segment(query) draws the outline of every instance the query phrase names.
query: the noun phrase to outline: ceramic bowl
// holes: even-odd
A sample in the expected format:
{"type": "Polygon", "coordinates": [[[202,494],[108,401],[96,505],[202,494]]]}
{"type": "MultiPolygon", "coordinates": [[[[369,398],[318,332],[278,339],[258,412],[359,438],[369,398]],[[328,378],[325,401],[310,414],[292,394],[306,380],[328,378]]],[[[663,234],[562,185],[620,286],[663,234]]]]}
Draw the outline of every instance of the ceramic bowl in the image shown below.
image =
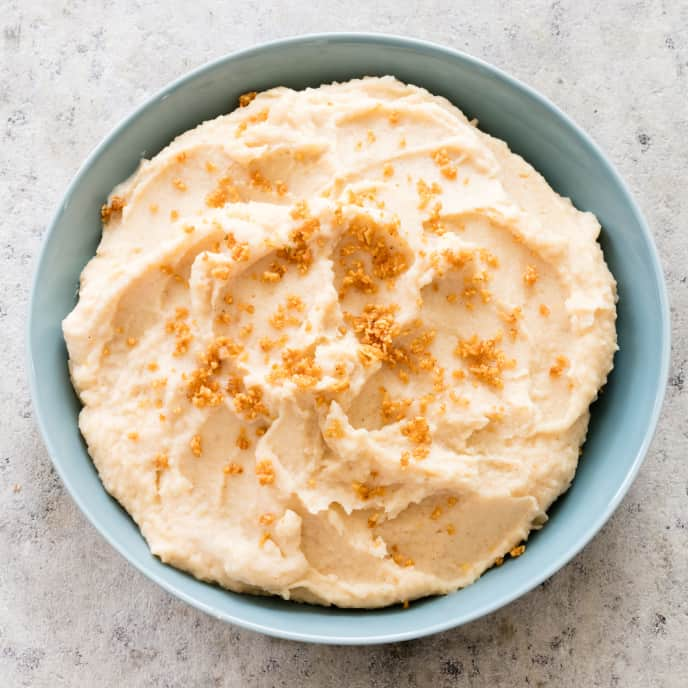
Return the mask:
{"type": "Polygon", "coordinates": [[[473,57],[436,45],[400,37],[353,34],[300,36],[235,53],[195,70],[166,87],[126,119],[94,150],[71,183],[47,232],[34,278],[28,333],[31,385],[37,420],[56,469],[79,507],[106,539],[138,569],[179,598],[223,620],[270,635],[315,642],[346,644],[387,642],[415,638],[463,624],[498,609],[538,585],[570,560],[598,531],[618,505],[635,476],[647,450],[661,407],[669,360],[669,319],[665,285],[651,234],[627,187],[602,152],[580,128],[541,95],[499,70],[473,57]],[[99,209],[114,186],[133,172],[142,156],[153,156],[179,133],[233,108],[240,93],[281,85],[297,88],[366,75],[390,74],[446,97],[471,117],[478,117],[482,129],[502,139],[541,172],[556,191],[571,198],[578,208],[596,213],[602,225],[601,242],[607,262],[618,282],[618,350],[613,371],[601,397],[593,406],[589,434],[573,486],[551,509],[548,525],[531,536],[525,555],[487,572],[476,583],[456,593],[414,602],[406,611],[399,606],[371,611],[315,607],[271,598],[235,594],[195,579],[153,557],[135,524],[103,487],[76,426],[80,406],[69,380],[61,322],[75,304],[79,273],[96,250],[101,232],[99,209]]]}

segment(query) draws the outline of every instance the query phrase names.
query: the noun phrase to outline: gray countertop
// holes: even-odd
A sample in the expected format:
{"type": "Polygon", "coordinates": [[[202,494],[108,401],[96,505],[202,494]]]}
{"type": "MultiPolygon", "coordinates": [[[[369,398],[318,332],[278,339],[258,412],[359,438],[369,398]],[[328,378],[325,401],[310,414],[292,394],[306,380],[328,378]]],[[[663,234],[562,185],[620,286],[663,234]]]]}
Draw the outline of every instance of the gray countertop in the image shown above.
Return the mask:
{"type": "Polygon", "coordinates": [[[400,0],[355,4],[338,1],[213,3],[206,0],[190,2],[7,0],[0,2],[0,329],[0,678],[1,686],[186,686],[524,686],[686,686],[688,668],[688,410],[686,389],[688,277],[688,4],[685,0],[571,1],[495,0],[411,3],[400,0]],[[581,554],[546,583],[500,612],[458,629],[415,642],[364,648],[319,647],[267,638],[216,621],[160,590],[110,548],[76,508],[52,468],[33,420],[25,370],[24,329],[31,272],[48,219],[83,158],[124,115],[173,78],[210,59],[267,40],[301,32],[366,30],[419,36],[466,51],[503,68],[542,92],[575,118],[602,146],[627,181],[649,220],[661,253],[671,294],[674,339],[673,364],[662,420],[643,469],[613,519],[581,554]]]}

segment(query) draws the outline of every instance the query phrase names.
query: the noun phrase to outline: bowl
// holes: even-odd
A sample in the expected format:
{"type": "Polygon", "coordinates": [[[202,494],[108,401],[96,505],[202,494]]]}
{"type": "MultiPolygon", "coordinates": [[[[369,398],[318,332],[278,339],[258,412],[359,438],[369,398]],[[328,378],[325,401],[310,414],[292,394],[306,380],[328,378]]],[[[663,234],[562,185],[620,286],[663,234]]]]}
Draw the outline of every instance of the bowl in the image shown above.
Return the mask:
{"type": "Polygon", "coordinates": [[[235,53],[199,68],[163,89],[124,121],[93,151],[72,182],[48,229],[34,277],[28,331],[31,388],[38,424],[56,469],[77,504],[102,535],[135,567],[179,598],[220,619],[273,636],[332,644],[367,644],[415,638],[458,626],[502,607],[551,576],[587,544],[613,512],[632,483],[646,452],[659,416],[668,370],[670,339],[667,295],[659,261],[648,227],[624,183],[599,148],[569,118],[538,93],[490,65],[462,53],[425,42],[399,37],[362,34],[328,34],[291,38],[235,53]],[[581,209],[595,212],[603,227],[601,242],[608,265],[618,282],[618,350],[614,370],[599,400],[594,404],[588,437],[573,486],[552,508],[548,525],[531,535],[526,554],[484,574],[475,584],[453,594],[416,601],[407,609],[349,610],[303,605],[275,598],[239,595],[198,580],[157,560],[150,552],[135,523],[102,486],[76,424],[80,406],[69,379],[61,321],[74,308],[80,271],[95,252],[101,233],[99,210],[112,188],[134,171],[141,157],[154,155],[179,133],[233,108],[240,93],[281,85],[298,88],[361,76],[390,74],[450,99],[470,117],[478,117],[482,129],[504,140],[544,175],[552,187],[581,209]]]}

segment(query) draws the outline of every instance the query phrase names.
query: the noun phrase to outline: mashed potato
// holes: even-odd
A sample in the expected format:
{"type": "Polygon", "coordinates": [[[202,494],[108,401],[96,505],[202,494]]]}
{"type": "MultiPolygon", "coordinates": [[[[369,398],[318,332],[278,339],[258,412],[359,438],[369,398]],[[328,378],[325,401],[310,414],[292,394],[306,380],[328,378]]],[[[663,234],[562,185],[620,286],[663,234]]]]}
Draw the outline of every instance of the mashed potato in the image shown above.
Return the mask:
{"type": "Polygon", "coordinates": [[[78,305],[63,323],[73,382],[83,403],[80,426],[105,487],[134,518],[154,553],[164,561],[233,590],[350,607],[375,607],[466,587],[508,552],[518,555],[530,530],[545,523],[548,506],[571,484],[588,424],[588,409],[611,369],[615,348],[615,285],[597,242],[600,226],[594,216],[577,210],[504,143],[481,132],[447,101],[386,76],[298,91],[282,88],[242,96],[240,109],[187,131],[115,189],[103,211],[104,233],[96,255],[83,271],[78,305]]]}

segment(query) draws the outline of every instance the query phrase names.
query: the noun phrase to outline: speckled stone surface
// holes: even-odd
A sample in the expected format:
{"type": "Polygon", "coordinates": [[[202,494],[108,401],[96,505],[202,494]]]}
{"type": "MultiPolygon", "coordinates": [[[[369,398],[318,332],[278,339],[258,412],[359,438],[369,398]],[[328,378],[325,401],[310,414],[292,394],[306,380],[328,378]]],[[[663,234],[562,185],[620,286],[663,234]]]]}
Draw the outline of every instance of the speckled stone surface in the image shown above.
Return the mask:
{"type": "Polygon", "coordinates": [[[0,0],[0,382],[0,686],[118,686],[325,686],[409,688],[413,686],[686,686],[688,681],[688,395],[685,378],[688,355],[688,192],[688,4],[685,0],[583,1],[495,0],[411,3],[400,0],[355,4],[336,1],[214,3],[203,0],[191,2],[0,0]],[[538,589],[490,617],[431,638],[402,644],[363,648],[321,647],[270,639],[226,625],[188,607],[148,581],[109,547],[78,511],[53,470],[34,423],[25,373],[24,327],[32,268],[47,222],[81,160],[124,115],[173,78],[210,59],[275,37],[329,30],[368,30],[417,36],[462,49],[502,67],[550,97],[592,134],[624,175],[649,220],[661,252],[671,293],[674,335],[673,365],[662,421],[648,457],[628,496],[604,530],[575,560],[538,589]]]}

